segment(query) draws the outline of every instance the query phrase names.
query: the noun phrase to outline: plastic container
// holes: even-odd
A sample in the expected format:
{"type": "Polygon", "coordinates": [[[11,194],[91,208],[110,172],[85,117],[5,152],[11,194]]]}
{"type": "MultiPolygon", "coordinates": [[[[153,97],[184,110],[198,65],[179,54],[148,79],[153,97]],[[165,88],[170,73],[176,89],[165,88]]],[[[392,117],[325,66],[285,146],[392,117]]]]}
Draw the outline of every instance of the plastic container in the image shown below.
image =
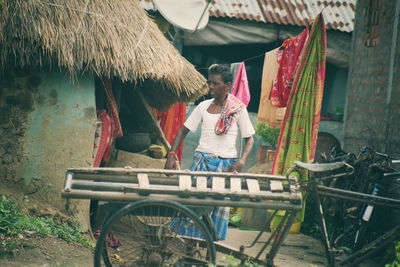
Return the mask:
{"type": "MultiPolygon", "coordinates": [[[[275,215],[271,221],[270,226],[271,231],[277,230],[276,229],[281,221],[282,221],[283,217],[284,216],[276,215],[275,215]]],[[[301,222],[294,222],[289,230],[289,234],[298,234],[300,231],[301,226],[301,222]]]]}
{"type": "Polygon", "coordinates": [[[238,207],[230,207],[229,218],[229,220],[231,220],[233,216],[237,215],[237,214],[242,212],[242,208],[238,207]]]}

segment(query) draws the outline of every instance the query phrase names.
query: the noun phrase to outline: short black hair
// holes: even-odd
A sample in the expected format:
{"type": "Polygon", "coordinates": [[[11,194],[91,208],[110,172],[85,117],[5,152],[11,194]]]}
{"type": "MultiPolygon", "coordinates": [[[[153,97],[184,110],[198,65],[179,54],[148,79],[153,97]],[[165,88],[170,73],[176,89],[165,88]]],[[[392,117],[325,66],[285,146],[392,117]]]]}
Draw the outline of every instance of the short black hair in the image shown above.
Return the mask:
{"type": "Polygon", "coordinates": [[[225,83],[232,82],[233,78],[233,76],[230,69],[230,66],[226,64],[214,64],[210,66],[208,71],[209,75],[221,75],[221,77],[224,82],[225,83]]]}

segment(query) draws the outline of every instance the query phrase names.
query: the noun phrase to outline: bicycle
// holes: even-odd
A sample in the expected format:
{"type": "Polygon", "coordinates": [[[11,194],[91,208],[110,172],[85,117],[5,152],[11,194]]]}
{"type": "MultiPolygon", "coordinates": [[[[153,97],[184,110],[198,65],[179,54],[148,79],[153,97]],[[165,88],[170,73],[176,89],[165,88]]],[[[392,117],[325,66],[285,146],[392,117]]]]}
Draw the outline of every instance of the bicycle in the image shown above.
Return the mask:
{"type": "MultiPolygon", "coordinates": [[[[392,167],[392,164],[400,163],[400,160],[392,159],[389,155],[375,151],[365,146],[360,153],[370,153],[383,159],[375,162],[369,165],[368,185],[365,193],[375,196],[387,196],[391,193],[393,182],[391,178],[394,177],[396,180],[399,176],[398,171],[392,167]]],[[[355,249],[359,249],[364,243],[368,243],[368,237],[366,234],[369,230],[373,229],[374,221],[381,216],[373,216],[376,211],[374,205],[369,204],[365,204],[361,207],[357,221],[356,233],[352,244],[355,249]]],[[[387,218],[382,213],[382,218],[387,218]]]]}
{"type": "MultiPolygon", "coordinates": [[[[337,246],[337,240],[333,240],[326,221],[326,216],[321,197],[343,201],[341,204],[345,203],[344,208],[349,203],[358,203],[365,204],[365,207],[373,207],[378,206],[400,209],[400,200],[348,190],[332,187],[332,185],[338,185],[338,181],[344,180],[354,174],[354,168],[344,161],[334,163],[308,164],[300,162],[295,162],[295,166],[288,171],[289,176],[296,172],[307,171],[311,174],[318,174],[316,175],[310,175],[309,181],[304,183],[300,181],[301,188],[306,191],[305,199],[311,195],[314,199],[321,229],[321,233],[323,244],[325,248],[328,266],[335,266],[335,261],[340,260],[340,266],[355,266],[362,261],[394,240],[400,237],[400,226],[395,226],[387,231],[379,237],[363,246],[360,238],[356,245],[351,251],[350,255],[344,255],[344,251],[337,246]]],[[[360,214],[363,216],[356,217],[362,219],[364,215],[370,214],[371,208],[365,209],[360,214]]],[[[359,237],[365,235],[365,231],[361,234],[361,227],[358,232],[359,237]]],[[[347,186],[355,185],[348,182],[347,186]]],[[[400,174],[396,173],[397,177],[400,174]]]]}
{"type": "MultiPolygon", "coordinates": [[[[354,174],[339,181],[333,179],[329,186],[330,187],[338,188],[378,196],[390,196],[390,190],[393,190],[391,177],[397,177],[392,173],[396,173],[396,169],[391,164],[400,163],[399,160],[392,159],[389,155],[375,151],[367,147],[363,147],[357,156],[351,153],[346,153],[342,151],[331,151],[330,160],[344,160],[348,163],[354,165],[354,174]]],[[[379,222],[378,218],[385,218],[386,210],[383,208],[376,210],[374,206],[369,204],[359,203],[352,201],[337,201],[333,202],[328,199],[327,203],[322,203],[328,206],[332,214],[328,214],[333,222],[331,237],[331,242],[337,247],[345,248],[349,250],[359,249],[363,244],[376,238],[382,231],[373,230],[379,228],[375,226],[379,222]]]]}

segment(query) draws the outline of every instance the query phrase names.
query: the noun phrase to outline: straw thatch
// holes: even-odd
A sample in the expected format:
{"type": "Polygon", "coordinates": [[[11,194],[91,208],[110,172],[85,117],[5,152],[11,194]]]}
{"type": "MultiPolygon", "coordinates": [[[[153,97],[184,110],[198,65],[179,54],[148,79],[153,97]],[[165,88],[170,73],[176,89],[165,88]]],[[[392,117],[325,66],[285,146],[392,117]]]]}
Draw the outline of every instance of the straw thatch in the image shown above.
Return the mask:
{"type": "Polygon", "coordinates": [[[205,79],[194,68],[189,62],[185,60],[159,30],[157,26],[147,15],[137,0],[1,0],[0,5],[0,52],[1,68],[5,68],[11,58],[19,66],[35,65],[42,66],[47,65],[67,68],[73,77],[78,73],[94,71],[98,76],[117,76],[123,81],[131,81],[135,82],[151,80],[157,85],[152,88],[160,93],[181,101],[192,100],[206,93],[207,88],[205,79]]]}

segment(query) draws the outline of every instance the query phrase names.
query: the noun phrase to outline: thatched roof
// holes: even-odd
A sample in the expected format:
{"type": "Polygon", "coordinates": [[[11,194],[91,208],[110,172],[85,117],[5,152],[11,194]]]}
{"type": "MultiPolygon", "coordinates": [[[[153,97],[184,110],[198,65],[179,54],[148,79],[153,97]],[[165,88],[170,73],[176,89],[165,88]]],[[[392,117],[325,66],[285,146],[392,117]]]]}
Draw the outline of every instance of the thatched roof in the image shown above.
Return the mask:
{"type": "Polygon", "coordinates": [[[179,53],[160,31],[157,26],[147,15],[137,0],[6,0],[0,2],[0,64],[3,69],[11,57],[19,66],[34,65],[43,66],[47,64],[51,66],[65,67],[73,76],[78,73],[92,71],[100,76],[117,76],[123,81],[131,81],[136,82],[150,80],[155,84],[154,90],[160,90],[162,94],[182,101],[195,99],[207,92],[207,86],[204,77],[186,60],[179,53]]]}

